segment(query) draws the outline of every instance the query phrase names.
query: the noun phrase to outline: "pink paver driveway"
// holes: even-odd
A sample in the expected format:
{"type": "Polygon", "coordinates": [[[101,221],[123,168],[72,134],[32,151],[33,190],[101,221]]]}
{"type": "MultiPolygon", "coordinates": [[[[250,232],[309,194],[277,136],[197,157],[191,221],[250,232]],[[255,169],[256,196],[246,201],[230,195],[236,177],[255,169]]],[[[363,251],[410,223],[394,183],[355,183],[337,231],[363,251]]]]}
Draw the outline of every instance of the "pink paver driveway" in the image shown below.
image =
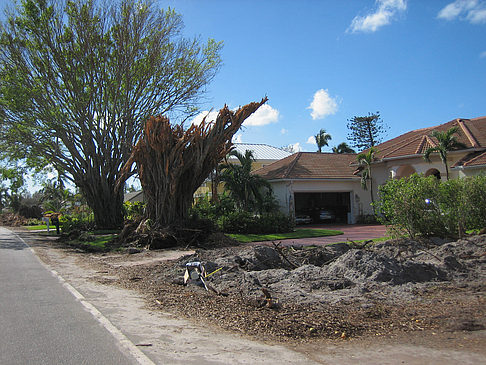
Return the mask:
{"type": "MultiPolygon", "coordinates": [[[[386,234],[386,227],[381,225],[368,225],[357,224],[353,225],[322,225],[298,226],[298,228],[314,228],[334,230],[342,231],[345,234],[336,236],[293,239],[281,240],[281,245],[289,246],[294,245],[300,246],[303,245],[320,245],[324,246],[332,243],[345,242],[350,240],[354,241],[372,239],[384,237],[386,234]]],[[[272,242],[255,242],[251,244],[267,244],[272,242]]]]}

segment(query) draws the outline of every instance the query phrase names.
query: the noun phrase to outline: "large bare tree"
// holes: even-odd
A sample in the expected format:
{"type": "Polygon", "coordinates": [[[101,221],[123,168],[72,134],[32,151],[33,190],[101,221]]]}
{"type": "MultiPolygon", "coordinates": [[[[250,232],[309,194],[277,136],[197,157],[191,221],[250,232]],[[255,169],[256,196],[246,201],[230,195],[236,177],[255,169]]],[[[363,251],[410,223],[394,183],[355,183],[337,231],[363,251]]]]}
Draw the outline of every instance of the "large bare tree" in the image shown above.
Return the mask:
{"type": "Polygon", "coordinates": [[[49,165],[80,188],[94,214],[98,227],[116,227],[122,224],[123,183],[116,188],[120,170],[128,160],[133,146],[141,135],[144,123],[150,115],[193,115],[197,110],[197,103],[208,84],[219,69],[221,44],[210,39],[205,45],[197,39],[187,39],[180,36],[182,25],[181,17],[172,10],[164,11],[145,1],[121,0],[107,2],[100,0],[23,0],[19,6],[11,10],[0,31],[0,111],[3,121],[0,138],[4,148],[17,158],[35,162],[36,167],[49,165]]]}

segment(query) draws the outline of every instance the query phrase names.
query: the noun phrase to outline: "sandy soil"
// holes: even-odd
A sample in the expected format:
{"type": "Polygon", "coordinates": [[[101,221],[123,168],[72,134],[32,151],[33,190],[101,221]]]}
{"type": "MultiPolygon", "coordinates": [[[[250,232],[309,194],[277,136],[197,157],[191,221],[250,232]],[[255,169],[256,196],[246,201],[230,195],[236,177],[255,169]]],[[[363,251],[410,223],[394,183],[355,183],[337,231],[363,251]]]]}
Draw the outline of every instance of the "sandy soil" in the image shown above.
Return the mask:
{"type": "MultiPolygon", "coordinates": [[[[188,291],[169,285],[167,293],[176,290],[183,291],[168,296],[168,300],[187,301],[191,307],[185,314],[177,304],[170,306],[161,305],[164,298],[144,289],[148,283],[138,276],[165,263],[172,263],[174,259],[193,252],[169,250],[134,254],[87,254],[57,246],[44,237],[40,238],[29,232],[19,231],[20,235],[28,242],[42,261],[58,273],[81,293],[106,317],[157,364],[224,364],[228,363],[255,364],[439,364],[486,364],[486,330],[467,330],[416,324],[408,331],[372,331],[374,327],[355,336],[336,334],[335,338],[306,336],[301,338],[294,336],[280,337],[269,332],[266,338],[265,331],[252,333],[243,326],[241,330],[210,319],[207,314],[212,309],[202,306],[207,312],[199,317],[193,307],[197,307],[197,300],[214,304],[215,312],[219,303],[227,304],[221,296],[204,297],[197,291],[188,291]],[[134,285],[125,285],[128,281],[134,285]]],[[[482,297],[477,300],[479,304],[466,308],[465,315],[470,308],[484,312],[482,297]]]]}

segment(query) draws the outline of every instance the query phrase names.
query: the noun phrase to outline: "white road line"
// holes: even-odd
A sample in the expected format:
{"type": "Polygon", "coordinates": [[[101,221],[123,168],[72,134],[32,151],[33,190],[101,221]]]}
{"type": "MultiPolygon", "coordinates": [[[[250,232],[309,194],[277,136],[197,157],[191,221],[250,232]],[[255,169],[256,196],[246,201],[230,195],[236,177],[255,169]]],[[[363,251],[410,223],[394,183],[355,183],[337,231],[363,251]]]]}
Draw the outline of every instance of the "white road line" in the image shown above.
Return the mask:
{"type": "Polygon", "coordinates": [[[84,307],[113,337],[119,342],[120,346],[127,350],[141,365],[157,365],[151,360],[115,326],[93,305],[78,291],[63,278],[60,274],[53,270],[40,260],[33,249],[17,234],[14,232],[10,231],[22,242],[28,247],[37,259],[52,275],[58,279],[61,283],[84,307]]]}

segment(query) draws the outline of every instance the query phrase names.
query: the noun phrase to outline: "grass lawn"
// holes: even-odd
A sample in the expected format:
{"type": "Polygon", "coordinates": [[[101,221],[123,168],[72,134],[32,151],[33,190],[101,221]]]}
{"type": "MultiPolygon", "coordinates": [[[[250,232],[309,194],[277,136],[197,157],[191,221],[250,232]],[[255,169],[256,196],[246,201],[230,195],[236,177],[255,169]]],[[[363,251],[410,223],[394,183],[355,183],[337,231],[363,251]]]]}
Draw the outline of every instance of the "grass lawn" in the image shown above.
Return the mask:
{"type": "Polygon", "coordinates": [[[71,240],[66,242],[67,245],[81,249],[88,252],[102,252],[107,250],[111,250],[114,248],[107,247],[106,244],[110,242],[114,238],[118,235],[115,234],[106,234],[102,235],[94,235],[88,240],[81,240],[77,239],[71,240]]]}
{"type": "Polygon", "coordinates": [[[226,234],[230,237],[241,243],[257,242],[262,241],[272,241],[290,239],[294,239],[316,237],[333,236],[337,235],[341,235],[344,233],[341,231],[321,229],[297,229],[293,232],[286,233],[266,234],[226,234]]]}
{"type": "Polygon", "coordinates": [[[110,234],[112,235],[104,235],[97,237],[92,241],[88,241],[82,242],[82,244],[93,247],[93,248],[104,249],[106,248],[106,243],[107,243],[113,239],[116,235],[110,234]]]}
{"type": "MultiPolygon", "coordinates": [[[[44,224],[42,225],[37,225],[27,226],[23,226],[23,228],[25,228],[29,230],[47,230],[47,226],[44,224]]],[[[56,229],[54,225],[50,225],[50,229],[54,229],[54,232],[56,229]]]]}

